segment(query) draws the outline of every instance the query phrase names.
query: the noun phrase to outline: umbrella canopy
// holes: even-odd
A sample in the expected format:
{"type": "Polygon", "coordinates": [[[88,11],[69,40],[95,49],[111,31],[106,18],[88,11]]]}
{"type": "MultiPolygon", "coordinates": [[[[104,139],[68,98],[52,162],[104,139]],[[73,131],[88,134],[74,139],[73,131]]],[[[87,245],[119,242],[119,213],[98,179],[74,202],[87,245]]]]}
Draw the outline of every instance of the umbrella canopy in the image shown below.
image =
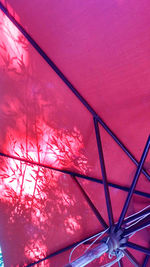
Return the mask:
{"type": "MultiPolygon", "coordinates": [[[[150,57],[149,45],[150,5],[148,0],[140,1],[135,0],[75,1],[18,1],[10,0],[0,2],[0,85],[1,95],[0,106],[1,122],[0,145],[0,173],[1,213],[0,242],[5,266],[29,266],[33,265],[42,266],[63,266],[69,262],[69,257],[72,248],[91,236],[109,229],[109,237],[112,232],[112,226],[116,223],[116,232],[120,229],[125,217],[132,215],[142,210],[142,215],[136,217],[135,225],[131,224],[129,228],[124,231],[123,237],[133,234],[137,230],[144,228],[125,241],[125,254],[119,265],[130,266],[148,263],[150,240],[148,227],[149,223],[150,187],[150,155],[149,151],[150,113],[149,67],[150,57]]],[[[93,240],[81,245],[74,251],[73,258],[79,258],[93,240]]],[[[108,259],[108,255],[104,254],[88,266],[99,266],[113,260],[108,259]]]]}

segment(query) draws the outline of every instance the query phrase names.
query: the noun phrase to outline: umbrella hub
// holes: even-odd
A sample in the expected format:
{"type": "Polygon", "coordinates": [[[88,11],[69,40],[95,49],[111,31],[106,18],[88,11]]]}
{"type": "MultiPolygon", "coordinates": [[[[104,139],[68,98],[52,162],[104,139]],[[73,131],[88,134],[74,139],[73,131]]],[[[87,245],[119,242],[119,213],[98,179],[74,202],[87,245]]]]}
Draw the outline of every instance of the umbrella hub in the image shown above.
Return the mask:
{"type": "Polygon", "coordinates": [[[119,249],[123,249],[124,247],[125,242],[126,244],[127,238],[122,237],[123,230],[121,229],[119,229],[116,233],[115,228],[114,226],[113,226],[110,231],[110,233],[106,243],[107,243],[108,247],[108,251],[109,255],[110,258],[118,253],[119,249]]]}

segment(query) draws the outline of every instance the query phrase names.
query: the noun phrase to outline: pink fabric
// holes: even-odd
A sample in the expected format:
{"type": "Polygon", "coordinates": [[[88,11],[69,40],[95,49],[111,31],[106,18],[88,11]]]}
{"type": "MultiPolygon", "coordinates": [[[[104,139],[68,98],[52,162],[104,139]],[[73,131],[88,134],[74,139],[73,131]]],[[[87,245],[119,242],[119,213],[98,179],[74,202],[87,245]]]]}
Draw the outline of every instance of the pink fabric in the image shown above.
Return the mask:
{"type": "MultiPolygon", "coordinates": [[[[98,1],[94,0],[60,1],[20,1],[8,0],[3,2],[12,14],[56,64],[95,110],[135,156],[139,161],[150,130],[150,92],[149,88],[150,80],[150,54],[149,49],[150,5],[148,0],[130,0],[98,1]]],[[[101,176],[92,116],[54,72],[18,31],[8,19],[0,11],[0,81],[1,87],[0,110],[1,118],[0,151],[6,153],[47,164],[60,169],[67,169],[98,178],[101,176]]],[[[5,266],[22,266],[45,256],[78,240],[103,229],[85,201],[76,185],[69,176],[20,163],[14,160],[1,158],[0,174],[1,178],[0,188],[1,194],[1,242],[4,258],[5,266]]],[[[122,185],[130,186],[136,167],[100,125],[108,181],[122,185]]],[[[103,187],[104,186],[78,179],[106,221],[108,223],[103,187]]],[[[111,198],[115,221],[117,221],[127,194],[117,189],[110,189],[111,198]]],[[[142,197],[134,196],[127,214],[132,214],[149,204],[148,200],[142,197]]],[[[69,251],[48,261],[39,266],[62,266],[67,263],[69,251]]],[[[147,246],[148,239],[147,229],[133,237],[134,242],[147,246]]],[[[149,182],[142,174],[136,188],[149,194],[149,182]]],[[[150,168],[150,152],[144,164],[148,172],[150,168]]],[[[142,261],[143,254],[134,252],[135,257],[142,261]]],[[[88,266],[97,266],[97,262],[88,266]]]]}

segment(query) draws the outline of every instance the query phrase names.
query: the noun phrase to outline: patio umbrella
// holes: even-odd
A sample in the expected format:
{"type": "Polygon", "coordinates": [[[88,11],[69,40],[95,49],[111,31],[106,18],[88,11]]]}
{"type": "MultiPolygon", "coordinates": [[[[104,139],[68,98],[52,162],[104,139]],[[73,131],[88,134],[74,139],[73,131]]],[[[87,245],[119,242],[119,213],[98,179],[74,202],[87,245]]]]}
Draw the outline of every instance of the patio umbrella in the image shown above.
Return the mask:
{"type": "Polygon", "coordinates": [[[135,0],[79,1],[18,1],[10,0],[0,2],[0,77],[1,99],[0,103],[1,119],[0,148],[0,170],[1,212],[0,243],[5,266],[64,266],[68,264],[72,266],[84,266],[82,260],[90,266],[114,265],[119,266],[149,266],[150,245],[149,229],[150,219],[150,188],[149,184],[150,154],[149,119],[150,115],[149,64],[150,60],[149,43],[150,5],[148,0],[140,1],[135,0]],[[91,263],[86,260],[90,254],[91,263]]]}

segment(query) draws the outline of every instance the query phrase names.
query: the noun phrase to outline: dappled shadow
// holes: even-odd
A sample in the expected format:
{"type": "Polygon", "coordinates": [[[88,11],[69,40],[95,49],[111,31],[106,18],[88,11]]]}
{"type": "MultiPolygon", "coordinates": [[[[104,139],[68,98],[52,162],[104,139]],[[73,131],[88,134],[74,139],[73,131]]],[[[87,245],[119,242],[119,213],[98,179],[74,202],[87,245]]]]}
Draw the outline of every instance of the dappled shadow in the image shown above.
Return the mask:
{"type": "MultiPolygon", "coordinates": [[[[73,169],[84,174],[89,170],[86,156],[84,153],[84,144],[82,135],[77,125],[72,120],[70,128],[64,127],[66,114],[68,107],[64,107],[64,97],[59,95],[55,96],[56,87],[48,82],[46,87],[43,86],[44,82],[37,81],[36,62],[31,61],[33,51],[25,39],[5,15],[0,12],[0,32],[1,36],[0,45],[1,98],[0,103],[0,118],[3,129],[0,138],[0,151],[6,153],[32,161],[40,163],[45,163],[53,167],[61,169],[73,169]]],[[[65,242],[70,243],[72,235],[74,237],[76,233],[81,234],[83,229],[83,214],[87,212],[87,204],[84,202],[80,192],[69,176],[38,166],[8,158],[0,157],[0,190],[1,198],[0,202],[1,222],[0,233],[5,266],[22,266],[45,256],[52,251],[56,250],[63,247],[65,242]]],[[[50,263],[43,262],[40,266],[50,266],[50,263]]]]}
{"type": "Polygon", "coordinates": [[[26,39],[23,36],[19,31],[13,24],[4,14],[0,13],[0,33],[1,37],[0,44],[0,64],[4,69],[7,68],[8,73],[14,72],[15,73],[19,75],[20,73],[25,71],[28,61],[28,52],[27,54],[28,47],[26,39]]]}
{"type": "Polygon", "coordinates": [[[14,262],[16,267],[16,248],[19,253],[21,264],[25,262],[37,260],[42,257],[46,256],[49,251],[49,248],[53,249],[53,243],[56,249],[58,247],[65,242],[63,240],[65,235],[73,236],[77,232],[82,232],[82,215],[81,203],[78,202],[79,192],[76,194],[72,187],[75,186],[69,176],[60,174],[50,170],[29,164],[22,163],[12,159],[5,159],[1,158],[0,178],[1,178],[0,188],[1,198],[2,230],[1,234],[2,238],[2,244],[4,249],[3,239],[7,241],[7,255],[6,266],[10,266],[10,262],[14,262]]]}

